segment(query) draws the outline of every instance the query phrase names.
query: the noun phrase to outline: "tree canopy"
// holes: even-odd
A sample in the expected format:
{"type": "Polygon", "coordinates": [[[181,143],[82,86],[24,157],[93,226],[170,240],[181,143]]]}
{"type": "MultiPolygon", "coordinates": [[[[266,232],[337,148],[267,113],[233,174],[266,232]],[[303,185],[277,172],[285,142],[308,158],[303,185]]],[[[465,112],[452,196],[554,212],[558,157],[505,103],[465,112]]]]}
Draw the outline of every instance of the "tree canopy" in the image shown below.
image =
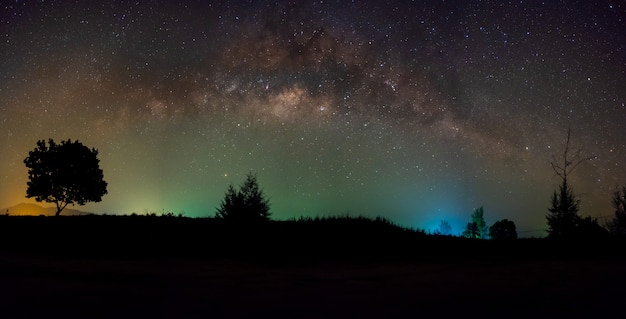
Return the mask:
{"type": "Polygon", "coordinates": [[[269,202],[258,185],[256,174],[249,172],[246,176],[244,183],[240,186],[238,191],[231,183],[228,188],[222,201],[221,202],[216,214],[217,218],[226,220],[247,221],[268,221],[271,214],[269,210],[269,202]]]}
{"type": "Polygon", "coordinates": [[[468,223],[462,235],[463,237],[470,238],[486,239],[488,235],[488,229],[485,222],[483,215],[484,215],[484,211],[482,205],[479,209],[475,209],[471,217],[471,222],[468,223]]]}
{"type": "Polygon", "coordinates": [[[516,226],[514,222],[507,219],[503,219],[494,223],[489,229],[489,235],[491,239],[498,240],[502,240],[517,239],[517,235],[516,226]]]}
{"type": "Polygon", "coordinates": [[[60,215],[61,211],[69,204],[83,205],[88,202],[99,202],[107,192],[107,184],[103,178],[103,172],[99,165],[98,152],[95,148],[90,149],[78,141],[66,140],[57,145],[52,138],[46,143],[44,139],[37,142],[37,147],[29,153],[24,162],[28,170],[28,178],[26,194],[27,199],[33,197],[39,202],[45,201],[56,205],[56,216],[60,215]]]}

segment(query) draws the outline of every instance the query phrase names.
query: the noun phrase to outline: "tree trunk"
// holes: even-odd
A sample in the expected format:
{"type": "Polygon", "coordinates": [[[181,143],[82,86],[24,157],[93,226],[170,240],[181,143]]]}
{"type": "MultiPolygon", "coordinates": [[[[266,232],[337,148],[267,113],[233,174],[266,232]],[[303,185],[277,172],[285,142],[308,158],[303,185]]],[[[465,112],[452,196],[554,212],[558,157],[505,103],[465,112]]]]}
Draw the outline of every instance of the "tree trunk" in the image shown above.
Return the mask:
{"type": "Polygon", "coordinates": [[[67,206],[67,203],[59,203],[58,201],[54,204],[56,204],[57,212],[56,210],[55,217],[58,217],[63,209],[67,206]]]}

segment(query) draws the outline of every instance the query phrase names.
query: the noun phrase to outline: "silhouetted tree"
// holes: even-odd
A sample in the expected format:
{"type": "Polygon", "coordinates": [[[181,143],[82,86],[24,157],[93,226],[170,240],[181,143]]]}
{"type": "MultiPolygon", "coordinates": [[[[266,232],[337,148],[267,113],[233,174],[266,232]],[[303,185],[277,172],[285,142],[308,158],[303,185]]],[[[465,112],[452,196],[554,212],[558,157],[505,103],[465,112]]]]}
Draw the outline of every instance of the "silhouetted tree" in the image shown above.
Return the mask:
{"type": "Polygon", "coordinates": [[[624,185],[613,192],[612,198],[613,206],[615,210],[613,219],[607,225],[610,232],[615,235],[622,236],[626,236],[626,185],[624,185]]]}
{"type": "Polygon", "coordinates": [[[435,230],[434,234],[439,235],[451,235],[452,233],[452,228],[449,222],[445,220],[441,220],[441,221],[437,229],[435,230]]]}
{"type": "Polygon", "coordinates": [[[467,224],[462,236],[468,238],[473,238],[486,239],[488,235],[488,229],[484,220],[484,211],[482,205],[479,209],[475,209],[471,217],[471,221],[467,224]]]}
{"type": "Polygon", "coordinates": [[[583,218],[579,218],[577,225],[575,236],[581,238],[586,238],[584,239],[593,238],[600,238],[604,237],[608,235],[608,231],[604,228],[600,226],[596,218],[588,216],[583,218]]]}
{"type": "Polygon", "coordinates": [[[224,198],[221,203],[216,213],[217,218],[228,220],[247,221],[261,221],[268,220],[271,214],[269,210],[269,200],[265,198],[264,194],[258,185],[256,174],[249,172],[244,182],[237,191],[233,185],[229,185],[224,198]]]}
{"type": "Polygon", "coordinates": [[[47,144],[44,139],[37,142],[37,146],[24,161],[27,168],[29,180],[27,183],[26,198],[35,197],[37,202],[56,203],[56,216],[60,215],[61,211],[69,204],[83,205],[88,202],[100,202],[103,195],[107,194],[107,184],[103,179],[103,172],[99,166],[98,152],[95,148],[90,149],[79,142],[68,140],[57,144],[50,138],[47,144]]]}
{"type": "Polygon", "coordinates": [[[468,222],[465,229],[462,234],[462,236],[466,238],[480,238],[480,232],[478,226],[475,222],[468,222]]]}
{"type": "Polygon", "coordinates": [[[551,213],[546,216],[549,228],[548,231],[549,237],[556,238],[573,237],[576,233],[576,228],[580,220],[580,216],[578,214],[580,201],[574,196],[570,187],[565,178],[559,187],[559,192],[555,191],[554,192],[551,199],[551,205],[548,210],[551,213]]]}
{"type": "Polygon", "coordinates": [[[498,240],[504,240],[517,239],[516,226],[514,222],[507,219],[503,219],[494,223],[489,229],[489,235],[491,239],[498,240]]]}
{"type": "Polygon", "coordinates": [[[571,137],[571,129],[568,129],[565,147],[561,160],[557,160],[555,155],[550,162],[552,168],[556,175],[561,178],[561,182],[558,192],[555,190],[551,199],[551,205],[549,208],[549,213],[546,217],[549,228],[548,231],[550,238],[565,238],[579,235],[577,228],[581,219],[578,213],[580,205],[580,200],[574,195],[571,187],[568,181],[568,176],[581,164],[586,161],[593,159],[595,157],[582,157],[582,149],[576,150],[572,156],[570,147],[571,137]]]}
{"type": "Polygon", "coordinates": [[[241,216],[243,213],[239,211],[243,209],[243,201],[242,197],[231,183],[228,188],[215,216],[222,219],[235,218],[235,216],[241,216]]]}

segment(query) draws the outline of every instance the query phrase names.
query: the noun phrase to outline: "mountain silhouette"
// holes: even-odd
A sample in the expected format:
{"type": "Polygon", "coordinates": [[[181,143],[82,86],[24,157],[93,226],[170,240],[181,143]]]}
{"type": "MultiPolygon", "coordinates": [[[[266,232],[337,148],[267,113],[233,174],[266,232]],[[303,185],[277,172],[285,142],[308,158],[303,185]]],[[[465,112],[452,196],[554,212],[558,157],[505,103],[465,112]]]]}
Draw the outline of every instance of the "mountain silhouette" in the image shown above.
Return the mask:
{"type": "MultiPolygon", "coordinates": [[[[11,216],[54,216],[56,212],[56,207],[43,207],[36,204],[28,203],[21,203],[7,208],[5,208],[0,210],[1,215],[7,214],[11,216]]],[[[63,210],[62,215],[68,216],[73,215],[86,215],[90,213],[68,208],[63,210]]]]}

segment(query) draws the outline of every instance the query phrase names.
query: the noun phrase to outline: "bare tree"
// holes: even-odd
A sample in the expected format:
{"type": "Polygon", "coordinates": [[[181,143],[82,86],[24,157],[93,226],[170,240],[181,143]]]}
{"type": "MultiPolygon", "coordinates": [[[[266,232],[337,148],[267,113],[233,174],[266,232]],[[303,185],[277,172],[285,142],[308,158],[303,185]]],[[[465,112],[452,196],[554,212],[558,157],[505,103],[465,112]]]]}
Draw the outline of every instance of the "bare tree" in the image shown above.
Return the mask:
{"type": "Polygon", "coordinates": [[[551,166],[556,175],[561,178],[564,183],[568,182],[567,181],[567,177],[581,164],[587,161],[594,160],[596,156],[583,157],[583,149],[579,148],[572,152],[570,148],[571,140],[571,128],[568,128],[565,148],[562,155],[562,163],[553,153],[550,163],[551,166]]]}
{"type": "Polygon", "coordinates": [[[549,228],[549,237],[561,238],[574,236],[581,219],[578,213],[580,205],[580,201],[574,194],[567,177],[581,164],[594,158],[596,156],[584,157],[582,147],[575,150],[571,150],[571,128],[568,128],[565,148],[560,159],[553,154],[550,164],[555,174],[562,180],[558,191],[555,190],[551,199],[551,206],[549,209],[549,214],[546,216],[549,228]]]}

